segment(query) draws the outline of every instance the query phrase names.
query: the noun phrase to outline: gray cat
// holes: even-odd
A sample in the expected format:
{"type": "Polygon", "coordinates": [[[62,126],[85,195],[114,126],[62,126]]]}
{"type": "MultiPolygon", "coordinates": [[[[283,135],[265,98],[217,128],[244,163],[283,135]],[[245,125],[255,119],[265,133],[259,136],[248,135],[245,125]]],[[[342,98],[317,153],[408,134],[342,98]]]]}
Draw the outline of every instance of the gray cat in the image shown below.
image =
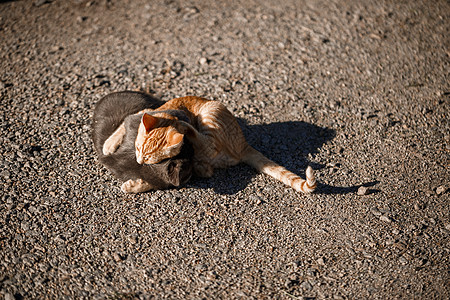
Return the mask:
{"type": "MultiPolygon", "coordinates": [[[[194,154],[192,146],[186,139],[183,143],[183,147],[180,153],[175,157],[163,161],[157,164],[138,164],[136,160],[135,141],[138,129],[142,115],[133,115],[144,109],[155,109],[165,103],[144,93],[136,92],[126,91],[124,92],[112,93],[102,98],[97,104],[94,113],[92,128],[92,139],[101,164],[102,164],[116,177],[124,182],[121,187],[124,192],[131,193],[136,193],[143,192],[154,189],[163,189],[184,184],[189,180],[192,174],[192,158],[194,154]],[[105,156],[102,151],[103,145],[105,141],[117,128],[123,121],[125,124],[126,130],[126,134],[122,143],[117,151],[111,155],[105,156]]],[[[182,120],[185,118],[184,114],[180,111],[166,111],[182,120]]]]}

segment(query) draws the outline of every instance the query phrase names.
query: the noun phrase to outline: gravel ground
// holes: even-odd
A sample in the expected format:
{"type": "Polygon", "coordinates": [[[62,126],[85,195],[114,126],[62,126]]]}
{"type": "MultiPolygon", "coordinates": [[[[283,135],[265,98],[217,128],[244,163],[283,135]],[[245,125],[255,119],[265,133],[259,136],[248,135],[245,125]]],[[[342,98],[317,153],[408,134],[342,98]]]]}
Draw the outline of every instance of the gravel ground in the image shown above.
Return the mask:
{"type": "Polygon", "coordinates": [[[450,298],[449,270],[450,234],[449,190],[450,112],[449,60],[450,3],[444,0],[392,1],[301,0],[297,1],[246,0],[238,1],[1,1],[0,8],[0,296],[6,299],[121,298],[294,299],[446,299],[450,298]],[[218,171],[212,179],[195,179],[183,188],[132,195],[122,194],[118,181],[97,162],[90,137],[90,125],[95,102],[108,93],[127,89],[149,91],[164,100],[191,94],[222,101],[239,117],[250,143],[272,159],[302,175],[307,164],[314,166],[321,185],[314,195],[302,195],[244,165],[218,171]]]}

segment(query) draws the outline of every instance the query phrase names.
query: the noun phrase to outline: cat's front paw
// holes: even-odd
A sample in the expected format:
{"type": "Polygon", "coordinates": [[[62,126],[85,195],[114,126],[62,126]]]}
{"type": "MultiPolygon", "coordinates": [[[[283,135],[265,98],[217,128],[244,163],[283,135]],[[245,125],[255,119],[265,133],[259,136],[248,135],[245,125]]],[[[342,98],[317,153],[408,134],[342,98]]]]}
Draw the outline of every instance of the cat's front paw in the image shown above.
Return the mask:
{"type": "Polygon", "coordinates": [[[123,192],[130,193],[138,193],[147,191],[151,189],[152,187],[150,184],[145,181],[141,179],[130,179],[122,184],[121,189],[123,192]]]}
{"type": "Polygon", "coordinates": [[[120,143],[111,139],[107,139],[104,144],[102,149],[103,155],[107,156],[112,154],[116,151],[120,144],[120,143]]]}

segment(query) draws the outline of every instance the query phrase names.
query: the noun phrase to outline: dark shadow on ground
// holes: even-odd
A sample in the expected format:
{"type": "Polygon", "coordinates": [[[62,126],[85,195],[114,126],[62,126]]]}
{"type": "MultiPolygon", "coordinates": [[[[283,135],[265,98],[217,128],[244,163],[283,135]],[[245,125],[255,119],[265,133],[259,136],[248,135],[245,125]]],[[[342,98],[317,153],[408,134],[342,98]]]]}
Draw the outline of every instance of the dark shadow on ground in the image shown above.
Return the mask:
{"type": "MultiPolygon", "coordinates": [[[[366,188],[372,187],[379,183],[379,181],[372,181],[374,182],[370,182],[354,186],[346,187],[342,187],[334,186],[323,184],[319,182],[317,188],[316,193],[319,194],[342,194],[357,193],[358,189],[361,187],[368,187],[366,188]]],[[[381,191],[377,189],[368,189],[367,194],[375,194],[381,191]]]]}
{"type": "MultiPolygon", "coordinates": [[[[333,138],[335,134],[334,130],[320,127],[315,125],[300,121],[295,121],[255,125],[246,125],[242,119],[238,119],[248,143],[258,150],[270,159],[283,166],[287,169],[304,178],[304,171],[308,165],[317,171],[325,166],[318,164],[309,162],[307,158],[309,154],[317,153],[318,149],[325,143],[333,138]]],[[[236,166],[226,169],[216,170],[214,176],[208,179],[198,178],[194,178],[189,185],[193,187],[204,188],[213,188],[218,194],[234,194],[246,187],[255,174],[255,170],[248,166],[240,164],[236,166]]],[[[346,190],[340,190],[336,187],[327,187],[325,190],[333,192],[339,192],[346,193],[346,190]]],[[[356,189],[359,187],[352,187],[351,189],[356,189]]]]}

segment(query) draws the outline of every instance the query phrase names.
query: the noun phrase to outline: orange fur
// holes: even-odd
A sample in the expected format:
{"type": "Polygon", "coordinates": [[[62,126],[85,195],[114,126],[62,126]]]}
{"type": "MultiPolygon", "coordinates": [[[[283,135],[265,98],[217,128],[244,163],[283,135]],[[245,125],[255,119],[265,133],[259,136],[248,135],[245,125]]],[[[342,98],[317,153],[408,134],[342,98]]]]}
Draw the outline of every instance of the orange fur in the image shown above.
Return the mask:
{"type": "Polygon", "coordinates": [[[136,156],[138,163],[154,164],[168,158],[176,156],[180,151],[183,143],[183,135],[175,129],[176,120],[171,116],[167,118],[154,117],[148,118],[149,114],[144,114],[139,127],[135,143],[136,151],[136,156]]]}
{"type": "MultiPolygon", "coordinates": [[[[171,109],[184,111],[190,120],[189,124],[174,118],[164,122],[160,122],[146,134],[139,132],[136,141],[136,148],[144,158],[144,163],[154,163],[173,156],[173,152],[162,149],[174,149],[181,146],[181,142],[184,135],[193,143],[195,155],[194,160],[194,171],[198,176],[211,177],[215,168],[222,168],[232,166],[240,162],[244,162],[292,187],[298,191],[308,193],[314,191],[316,184],[313,171],[309,166],[306,171],[306,181],[267,158],[248,144],[245,139],[241,129],[233,115],[219,102],[196,97],[183,97],[170,100],[154,111],[162,111],[171,109]]],[[[158,115],[154,115],[160,120],[158,115]]]]}

